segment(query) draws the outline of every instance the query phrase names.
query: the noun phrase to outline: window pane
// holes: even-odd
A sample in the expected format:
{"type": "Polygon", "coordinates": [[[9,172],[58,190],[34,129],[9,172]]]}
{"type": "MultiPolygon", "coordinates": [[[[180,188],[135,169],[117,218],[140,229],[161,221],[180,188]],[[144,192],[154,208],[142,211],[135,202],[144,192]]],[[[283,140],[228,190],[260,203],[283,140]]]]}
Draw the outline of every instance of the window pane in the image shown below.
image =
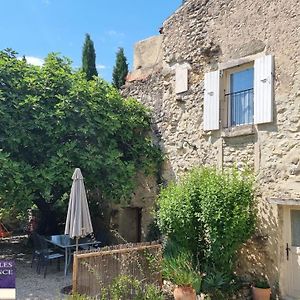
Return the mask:
{"type": "Polygon", "coordinates": [[[292,242],[292,246],[300,246],[300,210],[291,210],[291,228],[292,242]]]}
{"type": "Polygon", "coordinates": [[[230,93],[233,93],[250,89],[253,89],[254,75],[254,68],[249,68],[239,72],[233,73],[230,76],[230,93]]]}
{"type": "Polygon", "coordinates": [[[247,91],[243,91],[232,94],[230,94],[230,99],[231,119],[231,125],[236,125],[249,124],[253,123],[253,90],[245,90],[247,91]]]}
{"type": "Polygon", "coordinates": [[[232,73],[230,76],[230,115],[231,125],[233,126],[247,124],[253,124],[253,90],[254,72],[254,68],[248,68],[243,70],[239,72],[232,73]]]}

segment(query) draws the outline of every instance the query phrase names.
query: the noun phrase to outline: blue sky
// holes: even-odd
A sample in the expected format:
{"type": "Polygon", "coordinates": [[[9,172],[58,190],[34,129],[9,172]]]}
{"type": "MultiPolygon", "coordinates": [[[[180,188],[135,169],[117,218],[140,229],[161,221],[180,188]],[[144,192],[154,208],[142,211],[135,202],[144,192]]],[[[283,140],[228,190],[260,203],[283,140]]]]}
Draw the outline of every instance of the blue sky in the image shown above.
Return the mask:
{"type": "Polygon", "coordinates": [[[182,0],[79,0],[0,0],[1,7],[0,30],[0,49],[12,48],[22,55],[29,56],[28,61],[32,61],[38,64],[50,52],[58,52],[72,60],[75,67],[81,67],[81,54],[85,33],[89,33],[94,42],[96,51],[98,71],[103,78],[110,81],[116,53],[118,47],[123,47],[131,70],[133,54],[133,45],[138,41],[157,34],[164,20],[181,5],[182,0]]]}

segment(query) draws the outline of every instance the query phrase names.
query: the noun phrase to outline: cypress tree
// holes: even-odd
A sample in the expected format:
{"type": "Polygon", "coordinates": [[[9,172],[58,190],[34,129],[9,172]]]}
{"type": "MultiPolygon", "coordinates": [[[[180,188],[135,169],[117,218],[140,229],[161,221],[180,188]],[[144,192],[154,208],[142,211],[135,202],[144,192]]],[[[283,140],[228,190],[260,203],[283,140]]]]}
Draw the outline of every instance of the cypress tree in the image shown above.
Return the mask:
{"type": "Polygon", "coordinates": [[[87,80],[91,80],[94,76],[98,76],[98,75],[96,67],[96,55],[93,41],[91,39],[89,34],[86,34],[85,39],[84,46],[83,44],[82,59],[82,68],[86,75],[87,80]]]}
{"type": "Polygon", "coordinates": [[[119,89],[119,88],[125,84],[127,73],[128,75],[128,68],[127,59],[124,54],[124,50],[123,48],[119,48],[117,53],[116,56],[116,60],[115,65],[113,69],[112,79],[113,83],[114,86],[119,89]]]}

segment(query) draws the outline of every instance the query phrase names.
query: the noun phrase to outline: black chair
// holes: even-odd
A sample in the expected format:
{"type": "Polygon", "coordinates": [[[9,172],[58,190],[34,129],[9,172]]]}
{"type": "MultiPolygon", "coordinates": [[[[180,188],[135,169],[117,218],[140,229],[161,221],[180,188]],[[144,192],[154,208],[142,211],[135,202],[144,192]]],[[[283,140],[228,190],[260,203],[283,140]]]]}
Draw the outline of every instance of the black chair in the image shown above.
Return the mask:
{"type": "MultiPolygon", "coordinates": [[[[38,271],[40,260],[41,253],[42,251],[42,247],[40,241],[41,237],[42,238],[38,233],[34,231],[31,235],[31,239],[33,244],[33,250],[32,254],[31,269],[33,266],[33,264],[36,259],[37,262],[37,271],[38,271]]],[[[48,248],[49,255],[50,254],[54,251],[53,250],[48,248]]]]}
{"type": "Polygon", "coordinates": [[[48,247],[48,244],[44,237],[40,236],[38,236],[40,245],[41,246],[40,251],[38,269],[38,273],[40,273],[42,267],[44,267],[44,278],[46,277],[48,264],[53,260],[57,259],[57,267],[59,272],[60,270],[60,258],[64,257],[64,255],[62,253],[56,252],[51,251],[48,247]]]}
{"type": "MultiPolygon", "coordinates": [[[[31,269],[33,266],[34,261],[37,261],[37,266],[36,270],[38,271],[39,267],[41,251],[40,236],[38,233],[32,231],[31,238],[33,245],[32,259],[31,264],[31,269]]],[[[49,249],[49,252],[51,252],[53,251],[49,249]]]]}

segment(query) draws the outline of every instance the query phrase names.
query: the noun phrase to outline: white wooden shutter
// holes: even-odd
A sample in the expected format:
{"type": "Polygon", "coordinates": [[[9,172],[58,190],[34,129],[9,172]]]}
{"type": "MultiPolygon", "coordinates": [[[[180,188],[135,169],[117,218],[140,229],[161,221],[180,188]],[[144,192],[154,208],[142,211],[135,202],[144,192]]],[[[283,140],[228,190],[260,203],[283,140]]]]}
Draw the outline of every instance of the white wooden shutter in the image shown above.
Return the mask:
{"type": "Polygon", "coordinates": [[[219,121],[220,99],[220,72],[218,69],[217,71],[211,72],[205,74],[204,83],[204,117],[203,115],[204,121],[204,130],[219,130],[219,121]]]}
{"type": "Polygon", "coordinates": [[[254,124],[268,123],[273,121],[273,97],[274,65],[274,61],[273,56],[269,55],[256,59],[254,65],[254,124]]]}
{"type": "Polygon", "coordinates": [[[175,90],[176,94],[180,93],[185,92],[188,90],[188,69],[186,65],[180,65],[176,67],[175,90]]]}

